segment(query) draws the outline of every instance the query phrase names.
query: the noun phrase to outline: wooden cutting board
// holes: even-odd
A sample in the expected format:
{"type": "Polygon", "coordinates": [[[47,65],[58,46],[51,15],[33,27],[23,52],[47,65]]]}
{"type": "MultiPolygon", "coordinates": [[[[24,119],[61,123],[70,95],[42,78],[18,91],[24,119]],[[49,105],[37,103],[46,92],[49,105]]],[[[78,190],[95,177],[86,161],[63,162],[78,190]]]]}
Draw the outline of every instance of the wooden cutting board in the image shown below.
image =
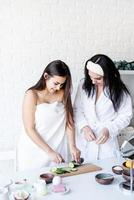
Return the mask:
{"type": "Polygon", "coordinates": [[[61,174],[62,175],[58,174],[58,176],[64,177],[78,175],[80,174],[92,172],[102,170],[102,168],[98,166],[91,163],[86,163],[88,164],[84,164],[78,167],[77,166],[77,171],[73,171],[69,173],[61,174]]]}

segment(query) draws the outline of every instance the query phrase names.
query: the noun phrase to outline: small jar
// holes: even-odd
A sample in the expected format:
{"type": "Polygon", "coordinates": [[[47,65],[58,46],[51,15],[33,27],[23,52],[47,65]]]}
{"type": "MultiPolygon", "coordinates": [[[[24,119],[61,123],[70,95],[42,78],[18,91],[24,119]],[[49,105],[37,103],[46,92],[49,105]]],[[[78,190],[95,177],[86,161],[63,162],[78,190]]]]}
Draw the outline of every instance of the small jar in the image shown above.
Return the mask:
{"type": "Polygon", "coordinates": [[[46,181],[44,180],[38,180],[35,184],[34,182],[34,187],[36,191],[36,196],[43,196],[47,194],[47,192],[46,181]]]}

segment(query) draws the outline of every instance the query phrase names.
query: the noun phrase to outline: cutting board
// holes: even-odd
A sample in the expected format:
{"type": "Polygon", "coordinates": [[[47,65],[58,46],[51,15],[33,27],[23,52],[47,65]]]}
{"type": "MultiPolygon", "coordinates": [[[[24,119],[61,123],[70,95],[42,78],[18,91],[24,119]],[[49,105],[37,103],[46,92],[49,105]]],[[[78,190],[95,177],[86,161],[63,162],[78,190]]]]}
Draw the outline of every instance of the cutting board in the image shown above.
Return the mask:
{"type": "Polygon", "coordinates": [[[77,171],[73,171],[69,173],[61,174],[62,175],[58,174],[58,176],[65,177],[77,175],[81,174],[86,173],[97,171],[102,170],[102,168],[98,166],[91,163],[87,163],[82,165],[78,167],[77,166],[77,171]]]}

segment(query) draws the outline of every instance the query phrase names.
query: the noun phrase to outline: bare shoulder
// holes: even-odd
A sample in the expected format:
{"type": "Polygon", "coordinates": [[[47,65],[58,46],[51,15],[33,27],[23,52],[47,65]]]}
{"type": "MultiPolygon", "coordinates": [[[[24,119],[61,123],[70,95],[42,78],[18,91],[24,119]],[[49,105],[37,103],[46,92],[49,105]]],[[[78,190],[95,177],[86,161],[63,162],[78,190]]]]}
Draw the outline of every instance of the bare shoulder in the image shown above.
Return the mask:
{"type": "Polygon", "coordinates": [[[28,90],[25,92],[24,101],[25,102],[30,102],[36,104],[37,102],[37,92],[34,90],[30,90],[32,89],[28,90]]]}

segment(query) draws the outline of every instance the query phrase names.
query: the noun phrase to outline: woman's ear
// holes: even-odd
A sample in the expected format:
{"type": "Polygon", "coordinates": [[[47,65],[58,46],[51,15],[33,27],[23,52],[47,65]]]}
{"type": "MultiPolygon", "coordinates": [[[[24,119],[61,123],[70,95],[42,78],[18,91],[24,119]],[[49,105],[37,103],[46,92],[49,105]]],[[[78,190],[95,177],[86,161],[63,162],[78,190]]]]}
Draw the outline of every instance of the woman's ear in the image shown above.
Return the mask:
{"type": "Polygon", "coordinates": [[[45,71],[44,76],[45,80],[48,79],[48,75],[45,71]]]}

